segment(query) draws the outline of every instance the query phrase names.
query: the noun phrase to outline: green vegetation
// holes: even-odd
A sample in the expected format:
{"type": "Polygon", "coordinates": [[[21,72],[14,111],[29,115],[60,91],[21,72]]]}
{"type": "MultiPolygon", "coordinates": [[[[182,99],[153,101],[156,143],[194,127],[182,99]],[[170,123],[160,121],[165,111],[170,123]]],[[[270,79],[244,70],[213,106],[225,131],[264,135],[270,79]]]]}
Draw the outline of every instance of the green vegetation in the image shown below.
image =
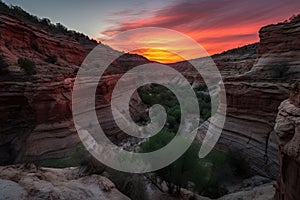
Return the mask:
{"type": "Polygon", "coordinates": [[[271,70],[271,74],[272,78],[281,78],[285,77],[285,76],[289,69],[290,68],[288,63],[286,62],[282,62],[277,65],[273,66],[270,70],[271,70]]]}
{"type": "Polygon", "coordinates": [[[9,66],[6,61],[2,55],[0,55],[0,75],[5,74],[7,74],[9,72],[8,68],[9,66]]]}
{"type": "MultiPolygon", "coordinates": [[[[179,103],[175,95],[167,88],[163,86],[155,84],[152,84],[147,86],[141,87],[138,90],[139,95],[144,103],[149,106],[156,104],[162,105],[165,109],[167,113],[167,119],[166,128],[174,132],[177,132],[180,123],[181,117],[181,111],[179,103]]],[[[206,84],[202,84],[197,87],[194,90],[198,99],[198,103],[200,110],[200,114],[202,119],[207,120],[211,115],[211,100],[208,94],[206,84]]],[[[148,122],[149,118],[146,113],[141,116],[140,123],[144,124],[148,122]]],[[[194,110],[194,108],[188,106],[186,109],[194,110]]],[[[189,102],[188,98],[186,101],[189,102]]]]}
{"type": "MultiPolygon", "coordinates": [[[[186,188],[202,195],[213,198],[217,198],[226,194],[227,190],[223,184],[235,177],[245,176],[249,173],[248,164],[243,157],[238,151],[230,151],[226,153],[214,150],[206,158],[201,160],[198,158],[199,146],[194,142],[189,149],[176,161],[168,166],[147,176],[152,177],[152,180],[156,185],[160,185],[163,180],[167,184],[169,194],[179,195],[181,187],[186,188]]],[[[181,118],[180,105],[174,94],[169,90],[163,86],[153,84],[138,88],[138,92],[143,102],[149,106],[156,104],[162,105],[165,109],[167,113],[167,122],[164,128],[161,132],[150,138],[145,142],[141,144],[140,152],[151,152],[159,149],[166,145],[175,137],[181,118]]],[[[207,120],[211,115],[211,99],[208,93],[208,89],[205,84],[199,84],[194,90],[197,97],[200,110],[201,119],[207,120]]],[[[140,123],[145,123],[149,122],[149,116],[146,114],[141,117],[140,123]]]]}
{"type": "Polygon", "coordinates": [[[41,49],[39,47],[37,42],[35,41],[31,43],[31,48],[37,52],[39,53],[43,53],[41,49]]]}
{"type": "Polygon", "coordinates": [[[25,58],[20,58],[19,57],[18,62],[19,67],[21,67],[27,75],[32,75],[36,74],[36,69],[35,62],[29,59],[25,58]]]}
{"type": "Polygon", "coordinates": [[[44,60],[49,63],[54,64],[57,62],[57,56],[55,55],[51,55],[47,56],[48,57],[44,60]]]}
{"type": "MultiPolygon", "coordinates": [[[[167,185],[169,194],[179,195],[181,187],[187,188],[201,195],[210,197],[211,198],[217,198],[226,194],[227,190],[223,184],[235,177],[246,177],[249,173],[248,164],[240,153],[236,150],[225,153],[220,151],[213,150],[205,159],[200,160],[198,157],[199,145],[194,142],[185,153],[177,160],[168,166],[153,173],[152,176],[157,185],[161,184],[161,180],[165,181],[167,185]]],[[[141,152],[145,153],[154,151],[161,148],[169,143],[175,135],[174,133],[167,129],[163,129],[161,132],[152,137],[141,145],[141,152]]]]}
{"type": "MultiPolygon", "coordinates": [[[[202,176],[205,174],[207,175],[206,169],[200,164],[198,157],[198,153],[199,149],[196,144],[192,144],[186,152],[177,160],[168,166],[162,169],[155,172],[156,175],[167,183],[168,190],[169,194],[174,194],[179,195],[181,187],[188,187],[188,183],[192,181],[197,188],[202,186],[205,182],[206,177],[202,176]]],[[[175,134],[167,130],[163,130],[162,132],[152,137],[146,142],[141,145],[141,152],[145,153],[146,152],[151,152],[161,148],[166,145],[171,141],[175,134]]]]}
{"type": "Polygon", "coordinates": [[[75,148],[74,152],[70,156],[62,158],[44,159],[35,163],[37,166],[46,167],[62,168],[76,166],[80,166],[84,158],[85,159],[87,155],[87,154],[85,149],[82,144],[78,144],[75,148]]]}

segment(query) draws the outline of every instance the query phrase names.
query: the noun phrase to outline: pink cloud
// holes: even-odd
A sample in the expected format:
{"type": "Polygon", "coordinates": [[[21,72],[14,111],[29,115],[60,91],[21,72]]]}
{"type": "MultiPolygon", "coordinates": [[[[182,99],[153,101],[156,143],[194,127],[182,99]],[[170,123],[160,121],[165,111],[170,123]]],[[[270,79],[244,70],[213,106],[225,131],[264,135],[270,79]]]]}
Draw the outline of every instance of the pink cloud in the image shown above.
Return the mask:
{"type": "MultiPolygon", "coordinates": [[[[151,17],[148,12],[144,14],[148,17],[141,17],[141,12],[132,13],[139,16],[135,21],[133,16],[131,20],[119,18],[112,27],[101,32],[104,35],[110,36],[126,30],[144,27],[160,27],[172,29],[186,34],[194,39],[207,49],[210,54],[217,53],[228,49],[258,41],[258,31],[262,26],[281,21],[287,19],[294,14],[300,13],[300,5],[299,0],[267,0],[269,1],[254,0],[250,1],[246,0],[189,0],[176,1],[174,5],[168,6],[156,11],[151,11],[151,17]]],[[[130,12],[123,12],[130,15],[130,12]]],[[[134,39],[135,37],[130,38],[134,39]]]]}

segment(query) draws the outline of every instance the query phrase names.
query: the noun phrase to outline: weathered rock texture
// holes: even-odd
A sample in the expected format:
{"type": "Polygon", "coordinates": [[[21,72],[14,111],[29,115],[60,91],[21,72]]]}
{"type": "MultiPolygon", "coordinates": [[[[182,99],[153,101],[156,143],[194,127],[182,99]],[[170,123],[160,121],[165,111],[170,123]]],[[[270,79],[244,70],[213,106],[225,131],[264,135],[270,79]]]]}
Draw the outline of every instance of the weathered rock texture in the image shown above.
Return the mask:
{"type": "Polygon", "coordinates": [[[285,74],[285,78],[300,78],[300,62],[299,58],[300,32],[300,15],[299,15],[288,22],[286,22],[267,26],[262,28],[259,33],[261,41],[260,39],[259,47],[257,53],[259,57],[258,61],[252,69],[254,71],[258,71],[257,75],[271,76],[270,69],[283,63],[289,67],[289,70],[285,74]]]}
{"type": "Polygon", "coordinates": [[[300,134],[300,107],[299,103],[300,91],[300,81],[295,86],[289,100],[284,101],[280,106],[276,121],[275,129],[279,142],[279,148],[280,170],[280,177],[278,178],[275,199],[278,200],[295,200],[300,199],[300,134]]]}
{"type": "MultiPolygon", "coordinates": [[[[242,74],[249,71],[252,67],[256,60],[256,50],[258,47],[258,43],[253,43],[255,44],[248,45],[238,48],[226,51],[222,53],[211,56],[212,59],[216,65],[220,72],[223,77],[232,76],[242,74]]],[[[201,75],[196,71],[190,63],[185,61],[174,63],[169,65],[183,74],[192,84],[196,85],[203,82],[201,75]]],[[[200,62],[208,58],[199,58],[200,59],[191,60],[196,63],[200,62]]]]}
{"type": "Polygon", "coordinates": [[[120,200],[128,200],[130,199],[116,189],[114,184],[107,178],[97,175],[85,176],[80,174],[80,170],[77,168],[55,169],[47,168],[37,168],[32,165],[25,166],[21,165],[19,166],[12,166],[0,167],[0,188],[1,194],[0,199],[16,199],[20,200],[33,199],[39,200],[50,199],[72,199],[76,200],[83,199],[120,200]]]}
{"type": "Polygon", "coordinates": [[[260,41],[258,49],[256,62],[251,70],[240,76],[231,77],[224,79],[227,98],[227,116],[226,123],[217,147],[224,149],[234,149],[242,153],[249,163],[249,167],[254,173],[276,179],[279,171],[279,164],[277,156],[277,151],[278,147],[276,138],[273,132],[278,107],[283,100],[288,98],[290,89],[296,78],[300,77],[299,73],[300,71],[299,59],[300,51],[299,47],[300,31],[299,27],[300,23],[300,15],[298,17],[289,22],[281,23],[264,27],[260,30],[260,41]],[[288,71],[280,73],[281,77],[274,77],[272,73],[275,71],[279,64],[284,61],[288,67],[288,71]]]}
{"type": "Polygon", "coordinates": [[[0,26],[1,30],[0,41],[1,50],[6,56],[8,63],[16,63],[19,57],[23,57],[30,58],[34,60],[38,63],[46,63],[44,60],[50,55],[56,55],[58,59],[58,63],[65,65],[80,65],[82,61],[85,57],[88,52],[98,44],[95,41],[85,40],[85,44],[81,43],[74,38],[60,33],[52,33],[35,26],[29,23],[24,22],[19,19],[5,15],[0,15],[0,26]]]}
{"type": "MultiPolygon", "coordinates": [[[[10,65],[10,74],[0,75],[0,112],[0,165],[22,162],[32,162],[52,158],[58,158],[65,157],[72,154],[77,145],[80,141],[74,127],[71,109],[72,101],[72,91],[76,70],[90,50],[98,44],[84,37],[78,39],[78,41],[71,36],[58,32],[54,33],[48,30],[41,29],[39,26],[26,23],[19,19],[6,15],[0,15],[0,43],[1,53],[10,65]],[[21,69],[16,65],[17,59],[21,57],[25,57],[33,60],[36,64],[37,74],[32,76],[25,75],[21,69]],[[44,61],[48,55],[56,55],[58,59],[55,64],[50,64],[44,61]]],[[[122,137],[122,133],[115,124],[110,111],[109,99],[115,84],[123,72],[136,65],[150,62],[141,56],[125,54],[114,62],[112,64],[106,72],[107,75],[103,76],[99,84],[96,101],[99,120],[108,135],[113,141],[117,141],[122,137]]],[[[133,113],[138,113],[141,103],[138,96],[134,95],[132,103],[132,107],[133,113]]],[[[117,52],[108,47],[103,45],[106,50],[105,53],[112,54],[117,52]]]]}
{"type": "MultiPolygon", "coordinates": [[[[272,182],[267,184],[265,184],[258,186],[252,188],[247,190],[241,190],[241,191],[229,194],[217,199],[218,200],[272,200],[273,196],[275,192],[275,189],[272,182]]],[[[182,188],[180,197],[172,197],[169,195],[165,193],[161,193],[157,192],[155,197],[158,199],[170,200],[174,200],[178,199],[183,200],[188,200],[192,199],[199,200],[211,200],[210,198],[206,197],[200,196],[182,188]]]]}
{"type": "MultiPolygon", "coordinates": [[[[5,59],[10,65],[9,74],[0,76],[0,151],[0,164],[9,164],[21,162],[31,162],[48,159],[65,157],[73,153],[76,146],[80,141],[75,130],[72,117],[71,107],[72,89],[76,70],[89,52],[97,43],[81,35],[75,35],[70,32],[61,32],[48,26],[27,20],[21,17],[14,17],[8,14],[0,14],[0,50],[5,59]],[[37,74],[33,76],[27,76],[17,65],[17,60],[22,57],[29,58],[35,62],[37,74]],[[58,60],[55,64],[46,63],[45,59],[51,55],[55,55],[58,60]]],[[[101,80],[97,92],[96,105],[99,121],[109,138],[116,143],[126,136],[116,125],[112,117],[109,104],[111,92],[121,75],[133,67],[151,62],[142,56],[130,54],[125,54],[113,62],[101,80]]],[[[140,113],[145,109],[136,93],[132,99],[130,107],[133,118],[137,120],[140,113]]],[[[225,62],[238,62],[236,57],[241,57],[240,51],[229,52],[230,59],[225,58],[227,53],[216,56],[219,66],[230,66],[225,62]]],[[[113,54],[118,52],[103,44],[106,50],[104,54],[113,54]]],[[[250,55],[246,55],[246,60],[253,60],[253,49],[258,45],[253,45],[250,55]]],[[[188,76],[194,76],[183,68],[178,69],[188,76]]]]}
{"type": "Polygon", "coordinates": [[[288,97],[289,83],[281,83],[265,80],[254,80],[242,78],[238,79],[233,78],[226,80],[225,86],[227,98],[227,115],[225,125],[220,139],[218,143],[221,148],[228,148],[240,152],[249,163],[249,169],[255,173],[273,178],[277,177],[278,171],[277,143],[274,137],[273,128],[278,106],[283,99],[288,97]]]}
{"type": "Polygon", "coordinates": [[[273,184],[265,184],[254,188],[250,190],[236,192],[236,193],[225,195],[225,196],[218,199],[219,200],[259,200],[271,200],[274,194],[275,190],[273,184]]]}

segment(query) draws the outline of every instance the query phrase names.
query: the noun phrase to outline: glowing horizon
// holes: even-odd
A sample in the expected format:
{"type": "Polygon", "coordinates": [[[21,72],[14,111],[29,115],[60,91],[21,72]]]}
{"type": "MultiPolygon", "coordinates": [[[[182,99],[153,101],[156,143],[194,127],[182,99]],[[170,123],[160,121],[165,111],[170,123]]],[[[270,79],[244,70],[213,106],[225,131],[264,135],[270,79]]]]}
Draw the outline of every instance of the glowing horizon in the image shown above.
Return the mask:
{"type": "MultiPolygon", "coordinates": [[[[164,1],[154,0],[150,1],[130,0],[102,1],[91,1],[88,3],[78,0],[73,1],[71,10],[69,1],[64,0],[58,1],[45,1],[33,0],[29,1],[13,0],[4,0],[5,3],[19,6],[30,13],[41,18],[48,18],[54,23],[61,23],[69,29],[78,31],[87,35],[91,38],[101,41],[121,32],[132,29],[146,27],[157,27],[166,28],[180,32],[187,35],[197,41],[211,55],[259,41],[258,32],[260,28],[266,25],[277,23],[289,19],[292,15],[300,13],[300,7],[299,0],[270,0],[266,1],[254,0],[250,1],[242,0],[168,0],[164,1]]],[[[172,50],[165,46],[159,46],[154,46],[146,51],[137,51],[137,53],[142,54],[150,59],[159,59],[160,61],[169,62],[169,57],[177,61],[178,57],[165,53],[172,50]],[[157,49],[163,50],[160,53],[157,49]]],[[[185,44],[182,43],[177,46],[181,48],[186,48],[185,44]]],[[[144,43],[151,43],[152,41],[148,39],[144,43]]],[[[190,58],[195,58],[192,52],[190,58]]],[[[135,39],[141,35],[130,38],[135,39]]]]}
{"type": "MultiPolygon", "coordinates": [[[[217,0],[203,1],[197,1],[191,0],[187,1],[179,0],[172,5],[168,5],[151,13],[145,17],[139,15],[142,15],[128,12],[131,17],[129,19],[123,16],[113,23],[113,25],[100,33],[106,37],[110,37],[127,30],[146,27],[159,27],[171,29],[183,33],[197,41],[210,55],[221,53],[228,50],[259,42],[259,38],[258,33],[261,27],[271,24],[281,22],[291,17],[296,12],[300,13],[300,4],[295,0],[288,0],[284,2],[277,0],[270,0],[273,2],[263,2],[256,0],[252,2],[237,0],[231,0],[221,3],[217,0]]],[[[174,50],[167,45],[168,37],[162,37],[161,41],[152,41],[151,38],[144,38],[143,35],[136,35],[126,38],[126,43],[135,45],[137,39],[142,50],[137,49],[134,53],[144,56],[150,60],[165,63],[169,63],[181,61],[180,57],[166,52],[174,50]],[[153,45],[152,47],[145,49],[144,46],[153,45]]],[[[178,40],[178,48],[186,52],[189,47],[178,40]]],[[[189,49],[189,59],[195,59],[197,54],[189,49]]],[[[150,35],[155,35],[158,33],[150,33],[150,35]]]]}

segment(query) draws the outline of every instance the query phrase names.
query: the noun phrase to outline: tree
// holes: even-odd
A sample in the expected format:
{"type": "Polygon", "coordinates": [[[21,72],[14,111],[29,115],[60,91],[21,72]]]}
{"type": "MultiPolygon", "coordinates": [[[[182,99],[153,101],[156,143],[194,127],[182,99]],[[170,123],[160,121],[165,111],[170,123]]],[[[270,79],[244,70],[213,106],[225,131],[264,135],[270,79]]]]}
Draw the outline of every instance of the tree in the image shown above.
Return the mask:
{"type": "Polygon", "coordinates": [[[285,76],[287,71],[288,71],[290,67],[289,66],[287,62],[283,62],[279,63],[279,64],[272,67],[271,70],[271,74],[272,78],[281,78],[285,76]]]}
{"type": "Polygon", "coordinates": [[[32,75],[36,74],[35,63],[35,62],[29,59],[25,58],[20,58],[19,57],[18,62],[19,67],[21,67],[27,75],[32,75]]]}
{"type": "Polygon", "coordinates": [[[7,74],[9,72],[8,69],[9,66],[2,55],[0,55],[0,74],[7,74]]]}
{"type": "Polygon", "coordinates": [[[60,23],[56,23],[56,28],[61,31],[63,32],[67,32],[68,30],[65,26],[60,23]]]}
{"type": "Polygon", "coordinates": [[[40,20],[41,24],[42,24],[46,26],[50,26],[51,24],[51,20],[47,18],[44,18],[40,20]]]}
{"type": "Polygon", "coordinates": [[[54,64],[57,62],[57,56],[55,55],[51,55],[47,56],[48,57],[44,60],[49,63],[54,64]]]}
{"type": "MultiPolygon", "coordinates": [[[[155,175],[161,179],[166,182],[168,189],[168,194],[174,194],[179,195],[181,187],[188,187],[190,181],[194,183],[194,189],[202,188],[205,183],[207,179],[208,174],[205,167],[201,166],[199,160],[198,155],[199,147],[194,142],[183,155],[177,160],[168,166],[155,172],[155,175]]],[[[159,149],[168,144],[172,139],[175,135],[170,131],[165,129],[158,134],[152,137],[141,145],[141,152],[145,153],[146,152],[151,152],[159,149]]]]}

